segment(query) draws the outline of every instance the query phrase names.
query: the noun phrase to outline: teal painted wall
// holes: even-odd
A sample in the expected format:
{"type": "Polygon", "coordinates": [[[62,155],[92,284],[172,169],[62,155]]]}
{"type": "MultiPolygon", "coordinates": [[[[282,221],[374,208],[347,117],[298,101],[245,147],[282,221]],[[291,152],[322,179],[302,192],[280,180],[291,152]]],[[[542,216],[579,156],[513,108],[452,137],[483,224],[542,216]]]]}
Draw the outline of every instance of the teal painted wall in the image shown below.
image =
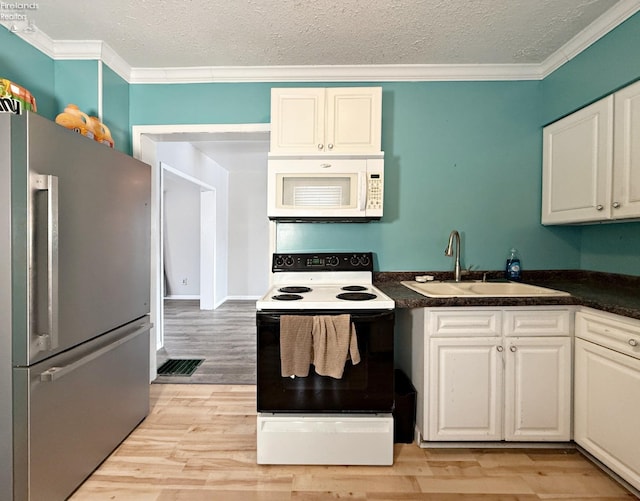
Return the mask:
{"type": "Polygon", "coordinates": [[[99,62],[95,60],[56,60],[54,65],[55,71],[55,84],[58,113],[62,112],[68,104],[76,104],[80,110],[89,115],[98,116],[99,94],[99,83],[98,66],[99,62]]]}
{"type": "Polygon", "coordinates": [[[320,249],[357,250],[372,250],[378,254],[378,268],[384,270],[447,270],[452,268],[452,260],[443,255],[450,231],[455,228],[462,234],[462,265],[483,269],[502,269],[509,247],[514,246],[521,251],[524,268],[576,268],[579,262],[579,234],[574,228],[548,229],[539,225],[540,193],[541,131],[539,127],[540,82],[439,82],[383,84],[383,149],[385,153],[385,215],[381,222],[360,225],[282,224],[278,225],[278,248],[283,251],[320,249]]]}
{"type": "MultiPolygon", "coordinates": [[[[508,248],[514,245],[521,250],[524,268],[583,268],[640,275],[639,223],[569,227],[544,227],[539,224],[542,126],[640,77],[640,13],[634,16],[541,82],[455,82],[383,83],[383,146],[386,156],[386,190],[385,217],[379,222],[364,224],[278,224],[278,250],[372,250],[378,254],[378,270],[451,270],[452,262],[442,254],[450,229],[458,229],[463,235],[463,263],[483,269],[501,268],[508,248]]],[[[117,142],[122,150],[130,151],[130,140],[123,127],[138,124],[233,123],[268,123],[270,83],[218,84],[129,85],[104,66],[104,119],[123,138],[117,142]]],[[[90,113],[97,111],[98,95],[97,61],[53,61],[4,29],[0,27],[0,74],[26,86],[37,96],[40,113],[52,119],[70,101],[90,113]]],[[[318,82],[303,85],[328,86],[342,84],[318,82]]]]}
{"type": "Polygon", "coordinates": [[[247,84],[206,83],[202,84],[134,84],[130,86],[130,119],[132,125],[226,123],[232,124],[245,123],[268,123],[270,119],[270,84],[263,83],[247,84]]]}
{"type": "Polygon", "coordinates": [[[543,111],[542,124],[547,124],[608,94],[640,78],[640,13],[637,13],[571,60],[563,65],[542,81],[543,111]]]}
{"type": "Polygon", "coordinates": [[[36,99],[38,113],[50,119],[54,119],[57,113],[56,96],[56,90],[54,84],[54,61],[21,39],[16,35],[7,30],[4,26],[0,26],[0,78],[6,78],[28,89],[36,99]]]}
{"type": "Polygon", "coordinates": [[[103,110],[102,121],[110,130],[116,149],[128,154],[132,154],[129,112],[130,107],[129,90],[129,84],[104,63],[102,64],[103,78],[103,110]]]}
{"type": "MultiPolygon", "coordinates": [[[[542,124],[546,124],[610,93],[640,78],[640,13],[637,13],[583,52],[542,81],[543,111],[542,124]]],[[[581,227],[581,253],[580,268],[584,269],[633,275],[640,275],[640,222],[586,225],[581,227]]]]}
{"type": "MultiPolygon", "coordinates": [[[[540,225],[540,188],[541,138],[540,117],[541,95],[539,82],[383,83],[383,149],[385,153],[385,215],[382,221],[365,224],[319,224],[279,223],[277,231],[278,251],[344,250],[371,250],[378,255],[378,270],[446,270],[452,268],[452,260],[442,255],[451,229],[460,231],[463,238],[463,265],[486,269],[501,269],[509,247],[516,246],[522,252],[523,266],[530,268],[576,268],[579,264],[579,231],[574,228],[545,228],[540,225]]],[[[135,85],[131,86],[131,124],[208,123],[269,123],[271,84],[207,84],[135,85]]]]}

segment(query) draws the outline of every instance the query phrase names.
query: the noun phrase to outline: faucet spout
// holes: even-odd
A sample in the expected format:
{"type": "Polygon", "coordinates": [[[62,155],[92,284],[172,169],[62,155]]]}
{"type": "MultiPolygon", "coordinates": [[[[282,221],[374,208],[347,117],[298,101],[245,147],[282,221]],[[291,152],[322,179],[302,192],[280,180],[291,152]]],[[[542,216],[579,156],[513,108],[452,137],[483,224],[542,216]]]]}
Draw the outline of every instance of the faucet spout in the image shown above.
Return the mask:
{"type": "Polygon", "coordinates": [[[445,250],[445,255],[449,257],[454,256],[454,239],[455,241],[455,254],[454,277],[455,282],[461,282],[460,250],[460,236],[458,231],[454,230],[450,233],[447,247],[445,250]]]}

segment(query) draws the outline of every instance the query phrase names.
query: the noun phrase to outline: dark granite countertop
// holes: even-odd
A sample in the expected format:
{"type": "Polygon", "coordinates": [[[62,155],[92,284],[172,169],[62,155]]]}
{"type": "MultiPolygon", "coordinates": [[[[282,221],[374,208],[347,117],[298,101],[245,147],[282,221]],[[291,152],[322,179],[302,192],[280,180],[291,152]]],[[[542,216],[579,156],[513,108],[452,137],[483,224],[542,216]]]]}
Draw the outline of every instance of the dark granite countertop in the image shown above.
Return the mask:
{"type": "MultiPolygon", "coordinates": [[[[413,280],[416,275],[433,274],[437,280],[452,280],[451,272],[379,272],[374,273],[374,284],[396,302],[396,308],[413,308],[455,306],[459,307],[480,306],[524,306],[547,305],[581,305],[633,318],[640,319],[640,277],[635,276],[576,270],[534,270],[523,273],[523,282],[568,292],[571,296],[551,297],[531,297],[479,298],[467,297],[445,298],[428,298],[403,286],[400,282],[413,280]]],[[[481,280],[486,272],[486,280],[496,280],[501,278],[503,272],[493,271],[484,272],[475,271],[463,278],[467,280],[481,280]]]]}

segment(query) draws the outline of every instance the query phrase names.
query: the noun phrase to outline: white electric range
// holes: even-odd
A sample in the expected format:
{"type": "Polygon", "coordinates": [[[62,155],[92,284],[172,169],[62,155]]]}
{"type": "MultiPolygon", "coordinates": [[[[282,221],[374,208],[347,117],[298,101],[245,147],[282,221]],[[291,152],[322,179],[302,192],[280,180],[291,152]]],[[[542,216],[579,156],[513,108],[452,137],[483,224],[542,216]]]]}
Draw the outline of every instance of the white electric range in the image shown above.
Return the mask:
{"type": "Polygon", "coordinates": [[[257,463],[262,464],[305,464],[388,465],[393,463],[394,349],[394,301],[373,285],[373,253],[325,253],[273,254],[271,288],[257,303],[257,411],[257,463]],[[280,345],[280,320],[283,315],[341,315],[348,314],[355,328],[361,360],[357,365],[346,362],[343,375],[340,379],[318,375],[312,367],[307,377],[283,377],[281,372],[280,345]]]}

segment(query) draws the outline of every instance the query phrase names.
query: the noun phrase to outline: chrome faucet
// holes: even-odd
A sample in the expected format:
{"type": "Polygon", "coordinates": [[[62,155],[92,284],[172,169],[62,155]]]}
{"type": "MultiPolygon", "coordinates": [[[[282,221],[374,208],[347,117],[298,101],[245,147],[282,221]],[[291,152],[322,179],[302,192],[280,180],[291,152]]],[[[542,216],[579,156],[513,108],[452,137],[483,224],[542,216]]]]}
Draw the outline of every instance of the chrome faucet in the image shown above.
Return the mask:
{"type": "Polygon", "coordinates": [[[453,256],[453,241],[455,237],[456,242],[455,247],[455,257],[454,274],[454,278],[455,282],[461,282],[460,250],[460,236],[458,231],[454,230],[450,233],[447,247],[445,250],[445,255],[449,257],[453,256]]]}

